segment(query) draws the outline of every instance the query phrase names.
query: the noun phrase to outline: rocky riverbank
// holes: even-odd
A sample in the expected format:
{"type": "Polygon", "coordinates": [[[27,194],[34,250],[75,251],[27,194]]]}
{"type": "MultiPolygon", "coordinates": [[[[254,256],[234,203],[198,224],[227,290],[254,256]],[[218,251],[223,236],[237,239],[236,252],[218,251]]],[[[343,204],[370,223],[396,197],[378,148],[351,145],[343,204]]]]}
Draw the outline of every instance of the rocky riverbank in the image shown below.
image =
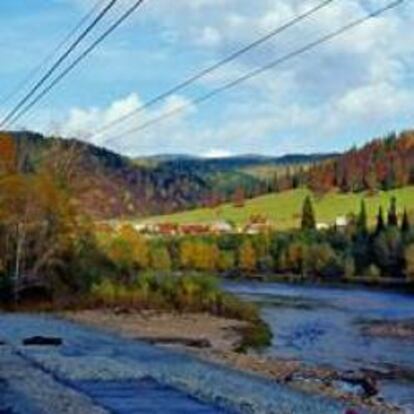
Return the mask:
{"type": "Polygon", "coordinates": [[[116,332],[128,337],[166,346],[174,346],[197,355],[199,358],[262,376],[307,392],[328,396],[347,403],[372,410],[374,412],[388,414],[400,412],[397,407],[392,406],[382,399],[379,395],[378,383],[374,373],[350,372],[340,372],[324,367],[309,367],[298,361],[290,360],[281,360],[264,356],[254,353],[242,354],[235,351],[241,341],[241,333],[247,324],[243,322],[214,317],[204,314],[177,314],[153,312],[100,311],[86,311],[64,314],[66,318],[81,323],[116,332]]]}
{"type": "Polygon", "coordinates": [[[382,321],[362,322],[362,330],[365,335],[372,336],[386,337],[402,339],[407,340],[414,341],[414,319],[398,321],[382,321]]]}

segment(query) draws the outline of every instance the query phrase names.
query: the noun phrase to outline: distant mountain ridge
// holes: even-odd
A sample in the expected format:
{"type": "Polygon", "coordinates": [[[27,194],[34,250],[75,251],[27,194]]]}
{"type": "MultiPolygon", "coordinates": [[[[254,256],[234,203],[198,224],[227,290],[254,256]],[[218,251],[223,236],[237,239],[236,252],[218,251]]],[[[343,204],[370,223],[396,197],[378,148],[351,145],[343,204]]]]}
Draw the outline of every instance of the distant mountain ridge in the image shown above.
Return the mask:
{"type": "Polygon", "coordinates": [[[144,161],[150,161],[160,163],[176,163],[201,164],[206,166],[227,167],[245,167],[253,165],[262,165],[260,164],[272,165],[295,164],[316,162],[336,157],[340,155],[340,153],[324,153],[306,154],[302,153],[292,154],[287,154],[279,156],[270,156],[258,153],[259,154],[243,154],[220,157],[206,157],[189,154],[180,154],[159,154],[134,158],[137,162],[144,161]]]}

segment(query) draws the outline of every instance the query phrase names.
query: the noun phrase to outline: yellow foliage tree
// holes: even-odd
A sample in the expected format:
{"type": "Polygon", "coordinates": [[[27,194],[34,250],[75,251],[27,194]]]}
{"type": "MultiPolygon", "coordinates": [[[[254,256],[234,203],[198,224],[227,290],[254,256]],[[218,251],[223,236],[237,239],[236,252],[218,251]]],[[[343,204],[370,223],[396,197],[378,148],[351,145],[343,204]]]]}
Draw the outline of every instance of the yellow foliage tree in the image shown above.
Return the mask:
{"type": "Polygon", "coordinates": [[[306,246],[299,242],[294,242],[289,245],[287,249],[286,258],[286,265],[288,269],[297,272],[301,271],[307,255],[307,250],[306,246]]]}
{"type": "Polygon", "coordinates": [[[256,252],[250,240],[245,240],[240,247],[239,252],[239,267],[244,271],[249,272],[253,272],[256,268],[257,261],[256,252]]]}
{"type": "Polygon", "coordinates": [[[192,240],[185,240],[180,243],[180,266],[185,269],[191,269],[193,265],[193,260],[195,252],[195,245],[192,240]]]}
{"type": "MultiPolygon", "coordinates": [[[[53,177],[41,174],[22,174],[12,168],[10,164],[0,162],[1,166],[8,165],[7,172],[3,167],[0,179],[0,221],[2,225],[0,237],[0,248],[5,267],[9,276],[14,281],[15,293],[23,276],[34,280],[40,278],[52,284],[53,278],[49,278],[52,268],[56,268],[59,258],[63,256],[74,243],[79,226],[74,209],[67,194],[55,184],[53,177]]],[[[0,159],[5,155],[4,151],[0,159]]]]}
{"type": "Polygon", "coordinates": [[[132,276],[135,271],[148,268],[150,258],[147,240],[142,236],[130,225],[123,225],[113,238],[109,242],[106,248],[108,256],[112,262],[116,264],[122,272],[127,273],[123,276],[132,276]]]}
{"type": "Polygon", "coordinates": [[[216,243],[199,240],[184,240],[180,246],[180,263],[183,268],[204,271],[213,271],[217,269],[220,256],[219,250],[216,243]]]}
{"type": "Polygon", "coordinates": [[[172,267],[172,263],[170,254],[168,250],[165,246],[161,246],[157,247],[152,247],[150,250],[150,265],[153,270],[164,271],[170,271],[172,267]]]}

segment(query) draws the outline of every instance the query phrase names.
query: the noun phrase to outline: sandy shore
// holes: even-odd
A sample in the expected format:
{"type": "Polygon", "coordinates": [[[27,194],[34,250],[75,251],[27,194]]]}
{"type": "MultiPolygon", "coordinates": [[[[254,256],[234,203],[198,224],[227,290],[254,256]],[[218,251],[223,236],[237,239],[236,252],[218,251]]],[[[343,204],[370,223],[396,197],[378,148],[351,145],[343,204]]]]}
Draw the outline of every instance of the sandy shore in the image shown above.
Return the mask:
{"type": "Polygon", "coordinates": [[[84,311],[73,313],[66,313],[65,317],[78,322],[106,329],[113,330],[127,337],[146,340],[150,342],[168,342],[173,345],[192,349],[196,347],[198,342],[207,344],[210,350],[223,351],[231,351],[238,345],[240,338],[238,330],[245,326],[243,322],[216,317],[205,314],[177,314],[148,311],[136,313],[115,313],[111,311],[84,311]],[[186,340],[195,342],[196,346],[185,346],[186,340]]]}
{"type": "Polygon", "coordinates": [[[352,389],[341,380],[341,374],[325,367],[309,367],[298,361],[288,360],[281,360],[252,353],[248,354],[241,354],[234,351],[240,341],[240,329],[244,326],[243,322],[201,314],[174,314],[153,312],[125,313],[117,313],[108,310],[86,311],[64,314],[66,318],[84,324],[114,331],[130,338],[141,339],[154,343],[167,344],[197,355],[199,358],[221,364],[247,372],[254,373],[305,391],[324,395],[381,413],[395,413],[400,411],[378,397],[367,397],[357,385],[352,389]]]}

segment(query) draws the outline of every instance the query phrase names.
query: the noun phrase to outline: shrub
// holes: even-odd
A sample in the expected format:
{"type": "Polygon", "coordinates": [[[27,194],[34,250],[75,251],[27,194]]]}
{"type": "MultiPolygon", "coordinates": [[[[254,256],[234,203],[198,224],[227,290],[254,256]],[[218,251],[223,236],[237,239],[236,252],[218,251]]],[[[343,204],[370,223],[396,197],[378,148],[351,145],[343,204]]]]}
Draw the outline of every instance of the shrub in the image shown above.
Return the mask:
{"type": "Polygon", "coordinates": [[[244,271],[249,273],[255,271],[257,263],[256,252],[250,240],[245,240],[240,247],[239,252],[239,268],[244,271]]]}
{"type": "Polygon", "coordinates": [[[374,264],[372,264],[367,268],[366,273],[367,278],[371,281],[379,281],[381,277],[381,270],[374,264]]]}
{"type": "Polygon", "coordinates": [[[409,281],[414,282],[414,244],[410,244],[406,249],[405,251],[406,271],[406,276],[409,281]]]}
{"type": "Polygon", "coordinates": [[[347,255],[344,262],[344,278],[347,279],[352,279],[355,275],[355,264],[354,260],[352,256],[347,255]]]}
{"type": "Polygon", "coordinates": [[[178,277],[157,274],[150,272],[143,273],[130,285],[121,284],[108,278],[94,285],[91,293],[92,303],[111,307],[118,306],[134,307],[139,309],[144,308],[167,310],[199,312],[207,312],[214,315],[248,322],[247,327],[242,332],[244,338],[241,348],[245,349],[248,346],[267,345],[271,337],[269,328],[261,320],[258,308],[253,304],[244,301],[231,294],[222,291],[216,278],[197,274],[190,274],[178,277]]]}

